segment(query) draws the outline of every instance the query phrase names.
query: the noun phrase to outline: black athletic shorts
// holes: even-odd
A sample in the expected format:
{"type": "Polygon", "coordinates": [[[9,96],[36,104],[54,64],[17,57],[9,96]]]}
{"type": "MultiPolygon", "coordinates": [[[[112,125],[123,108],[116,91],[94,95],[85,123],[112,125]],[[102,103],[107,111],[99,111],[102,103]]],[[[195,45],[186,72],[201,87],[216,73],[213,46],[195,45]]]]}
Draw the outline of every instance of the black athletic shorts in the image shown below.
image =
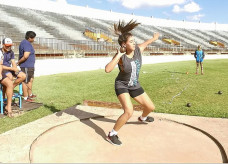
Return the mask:
{"type": "Polygon", "coordinates": [[[144,91],[142,87],[140,87],[140,88],[132,90],[131,89],[123,88],[115,89],[115,90],[117,97],[121,94],[124,93],[129,93],[132,98],[136,97],[144,93],[144,91]]]}
{"type": "Polygon", "coordinates": [[[25,73],[26,74],[26,78],[24,82],[26,83],[30,82],[31,78],[34,78],[34,68],[27,68],[21,67],[21,71],[25,73]]]}

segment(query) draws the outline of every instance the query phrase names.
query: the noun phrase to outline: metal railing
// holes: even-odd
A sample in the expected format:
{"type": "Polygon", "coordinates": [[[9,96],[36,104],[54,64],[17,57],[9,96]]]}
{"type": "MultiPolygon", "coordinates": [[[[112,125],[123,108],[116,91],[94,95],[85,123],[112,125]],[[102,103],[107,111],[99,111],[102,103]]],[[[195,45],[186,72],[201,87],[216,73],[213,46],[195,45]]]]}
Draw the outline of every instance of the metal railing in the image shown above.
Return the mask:
{"type": "MultiPolygon", "coordinates": [[[[44,38],[36,37],[35,41],[33,44],[36,54],[64,54],[59,56],[70,57],[85,57],[86,52],[87,53],[102,54],[108,54],[107,56],[116,52],[116,48],[120,47],[119,46],[116,42],[99,42],[84,40],[70,40],[62,39],[48,38],[44,38]]],[[[176,46],[168,44],[160,44],[162,45],[157,45],[155,46],[151,45],[146,48],[145,53],[146,54],[151,53],[149,52],[158,53],[171,54],[175,52],[191,53],[195,51],[196,47],[190,46],[176,46]]],[[[7,36],[7,37],[13,38],[12,39],[14,43],[13,49],[16,55],[18,55],[18,48],[20,43],[24,38],[24,36],[15,36],[11,35],[13,36],[7,36]]],[[[207,47],[203,48],[205,51],[210,52],[214,52],[219,53],[224,52],[228,52],[228,48],[223,48],[212,46],[211,47],[207,47]]],[[[1,42],[6,36],[5,36],[5,35],[0,35],[1,42]]]]}

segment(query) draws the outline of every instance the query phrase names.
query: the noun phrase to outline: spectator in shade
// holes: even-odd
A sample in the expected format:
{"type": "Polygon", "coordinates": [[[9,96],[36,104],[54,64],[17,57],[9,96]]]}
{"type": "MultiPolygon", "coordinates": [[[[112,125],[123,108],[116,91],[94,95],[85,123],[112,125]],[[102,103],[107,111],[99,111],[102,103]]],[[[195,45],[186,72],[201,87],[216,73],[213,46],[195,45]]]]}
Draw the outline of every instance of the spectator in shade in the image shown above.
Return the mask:
{"type": "Polygon", "coordinates": [[[3,69],[2,75],[3,73],[3,78],[9,77],[8,78],[12,81],[14,80],[13,77],[17,78],[15,80],[13,83],[13,88],[14,88],[19,84],[24,81],[26,77],[24,73],[18,69],[17,65],[16,65],[14,52],[11,49],[11,47],[13,43],[11,39],[10,38],[6,38],[2,40],[3,46],[3,48],[1,49],[3,56],[3,65],[2,69],[3,69]]]}
{"type": "Polygon", "coordinates": [[[13,44],[12,40],[9,38],[4,38],[2,42],[3,47],[0,50],[1,62],[0,60],[1,68],[1,76],[2,78],[1,83],[3,86],[3,98],[5,98],[5,94],[6,92],[7,99],[7,103],[5,109],[5,115],[6,113],[8,117],[13,117],[11,106],[13,93],[13,89],[20,83],[25,80],[25,74],[18,69],[15,62],[14,57],[14,53],[11,49],[11,47],[13,44]],[[13,76],[17,78],[16,79],[13,83],[13,76]]]}

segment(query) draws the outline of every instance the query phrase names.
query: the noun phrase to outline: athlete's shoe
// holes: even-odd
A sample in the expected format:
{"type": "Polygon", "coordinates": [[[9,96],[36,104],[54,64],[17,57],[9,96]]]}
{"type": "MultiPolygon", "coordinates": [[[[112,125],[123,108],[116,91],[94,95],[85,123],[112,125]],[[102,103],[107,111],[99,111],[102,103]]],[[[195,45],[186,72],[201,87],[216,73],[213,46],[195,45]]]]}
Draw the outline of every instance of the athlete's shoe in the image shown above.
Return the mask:
{"type": "Polygon", "coordinates": [[[110,136],[110,131],[109,133],[106,139],[107,139],[107,142],[108,140],[111,144],[119,146],[123,143],[118,139],[120,138],[116,135],[110,136]]]}
{"type": "Polygon", "coordinates": [[[38,97],[37,96],[33,94],[31,94],[33,95],[28,97],[31,99],[38,97]]]}
{"type": "Polygon", "coordinates": [[[155,120],[153,119],[155,118],[151,117],[148,116],[146,120],[142,120],[141,117],[138,117],[138,121],[141,122],[153,122],[155,120]]]}
{"type": "Polygon", "coordinates": [[[24,101],[28,102],[34,102],[34,100],[30,98],[26,98],[28,99],[24,101]]]}

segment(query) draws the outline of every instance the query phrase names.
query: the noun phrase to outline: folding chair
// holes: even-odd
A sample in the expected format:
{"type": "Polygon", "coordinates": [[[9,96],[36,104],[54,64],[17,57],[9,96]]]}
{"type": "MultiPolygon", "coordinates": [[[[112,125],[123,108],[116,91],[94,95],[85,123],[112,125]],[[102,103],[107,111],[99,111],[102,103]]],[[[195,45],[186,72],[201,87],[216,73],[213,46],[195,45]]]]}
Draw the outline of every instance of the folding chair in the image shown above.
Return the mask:
{"type": "Polygon", "coordinates": [[[0,103],[1,107],[0,110],[0,114],[3,114],[3,106],[4,104],[3,99],[2,86],[0,83],[0,103]]]}
{"type": "Polygon", "coordinates": [[[19,108],[22,108],[22,96],[23,92],[22,87],[22,83],[20,83],[19,86],[19,93],[14,93],[12,99],[13,100],[17,98],[19,99],[19,108]]]}
{"type": "MultiPolygon", "coordinates": [[[[20,83],[19,86],[19,93],[14,93],[12,99],[13,100],[17,98],[19,99],[19,108],[22,108],[22,96],[23,92],[22,87],[22,83],[20,83]]],[[[4,102],[5,101],[7,101],[7,99],[3,99],[2,85],[0,83],[0,104],[1,106],[0,111],[1,109],[0,113],[3,114],[4,102]]]]}

